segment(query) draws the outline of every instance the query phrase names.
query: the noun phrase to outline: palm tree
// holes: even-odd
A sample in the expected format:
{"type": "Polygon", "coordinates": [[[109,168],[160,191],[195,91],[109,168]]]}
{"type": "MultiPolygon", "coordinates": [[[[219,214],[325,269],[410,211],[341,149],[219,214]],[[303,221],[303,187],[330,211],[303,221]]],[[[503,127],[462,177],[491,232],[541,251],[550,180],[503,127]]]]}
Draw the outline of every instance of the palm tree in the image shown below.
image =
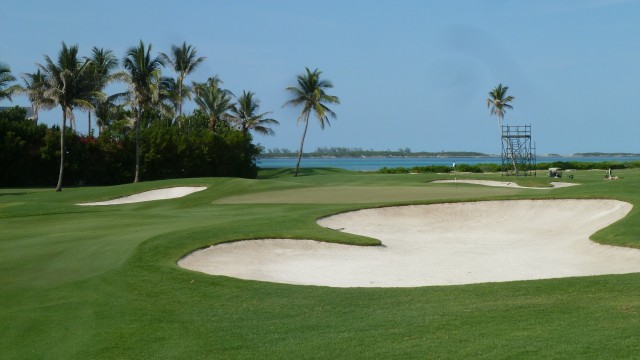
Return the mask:
{"type": "MultiPolygon", "coordinates": [[[[126,78],[124,72],[113,72],[119,65],[118,59],[112,51],[100,48],[93,47],[90,66],[98,84],[97,84],[102,91],[109,83],[118,80],[123,80],[126,78]]],[[[88,111],[88,127],[87,134],[91,134],[91,111],[88,111]]],[[[99,103],[97,100],[94,104],[94,108],[98,107],[99,103]]]]}
{"type": "Polygon", "coordinates": [[[177,84],[178,97],[178,117],[182,117],[183,113],[182,110],[182,106],[185,96],[183,85],[185,77],[195,70],[206,58],[204,57],[197,57],[197,52],[195,48],[183,42],[182,46],[178,46],[172,45],[170,55],[163,53],[161,55],[165,62],[171,65],[178,76],[176,80],[177,84]]]}
{"type": "Polygon", "coordinates": [[[52,109],[56,104],[55,100],[46,96],[46,93],[48,85],[48,81],[46,75],[39,69],[34,73],[23,73],[21,77],[24,81],[24,85],[20,91],[28,97],[31,103],[32,108],[34,112],[35,123],[37,124],[40,109],[52,109]]]}
{"type": "Polygon", "coordinates": [[[208,86],[212,86],[219,87],[224,82],[217,76],[219,75],[214,75],[213,77],[209,77],[206,82],[202,83],[192,82],[192,87],[191,87],[195,95],[197,95],[200,91],[208,86]]]}
{"type": "Polygon", "coordinates": [[[233,93],[228,90],[219,88],[220,80],[214,77],[209,79],[206,84],[195,84],[194,88],[196,93],[195,102],[203,112],[209,116],[209,127],[214,133],[216,130],[216,125],[219,120],[227,120],[229,117],[228,112],[233,109],[233,105],[232,101],[233,93]]]}
{"type": "Polygon", "coordinates": [[[123,120],[125,117],[124,105],[122,105],[120,100],[124,98],[129,94],[126,93],[118,93],[109,96],[97,102],[95,106],[96,123],[99,128],[99,132],[102,133],[105,128],[110,126],[114,121],[123,120]]]}
{"type": "Polygon", "coordinates": [[[324,104],[340,104],[339,98],[335,96],[326,94],[325,89],[333,88],[333,84],[330,80],[320,79],[321,72],[317,68],[312,72],[306,67],[306,73],[297,75],[297,80],[298,86],[287,87],[286,90],[292,95],[292,99],[288,100],[283,106],[295,106],[302,105],[303,109],[298,119],[298,123],[304,122],[305,126],[300,146],[295,173],[294,177],[298,175],[305,137],[307,132],[310,114],[313,112],[318,120],[321,129],[324,129],[325,124],[330,125],[328,116],[336,119],[336,114],[324,104]]]}
{"type": "Polygon", "coordinates": [[[45,65],[37,64],[38,68],[43,71],[47,80],[47,88],[45,92],[45,97],[52,99],[61,107],[63,119],[61,129],[60,167],[58,183],[56,187],[56,191],[61,191],[63,178],[65,149],[64,142],[66,123],[68,117],[72,123],[74,119],[73,112],[74,107],[86,109],[92,109],[94,100],[103,96],[100,90],[99,84],[94,75],[89,69],[90,59],[81,60],[78,56],[78,46],[74,45],[69,47],[63,42],[56,63],[45,54],[45,65]]]}
{"type": "Polygon", "coordinates": [[[508,86],[503,86],[500,84],[489,92],[489,98],[487,98],[487,107],[490,108],[491,115],[496,115],[498,119],[498,124],[500,133],[502,134],[502,120],[507,109],[512,109],[512,107],[509,103],[515,99],[513,96],[506,96],[508,86]]]}
{"type": "Polygon", "coordinates": [[[7,64],[0,63],[0,100],[7,99],[10,101],[12,101],[11,95],[15,92],[19,91],[20,89],[19,85],[15,84],[11,85],[16,79],[11,73],[10,68],[7,64]]]}
{"type": "MultiPolygon", "coordinates": [[[[179,106],[180,101],[179,98],[178,85],[177,80],[171,77],[162,76],[159,72],[153,82],[152,90],[153,96],[153,105],[157,107],[163,114],[172,120],[175,119],[178,121],[181,119],[175,116],[179,106]]],[[[169,125],[171,125],[170,121],[169,125]]]]}
{"type": "Polygon", "coordinates": [[[160,76],[159,74],[164,64],[163,60],[159,57],[151,57],[151,43],[147,48],[141,39],[139,45],[128,49],[123,61],[123,65],[129,76],[130,92],[133,103],[132,107],[134,118],[134,124],[136,135],[136,159],[134,183],[139,182],[140,164],[140,123],[144,111],[152,105],[154,98],[154,90],[155,82],[160,76]]]}
{"type": "Polygon", "coordinates": [[[271,112],[266,112],[258,115],[259,103],[259,99],[252,97],[256,94],[252,92],[243,91],[243,94],[238,98],[237,103],[231,110],[233,115],[232,118],[239,127],[245,136],[251,130],[263,135],[274,135],[274,131],[267,125],[280,125],[277,120],[269,118],[265,118],[266,115],[271,114],[271,112]]]}
{"type": "MultiPolygon", "coordinates": [[[[500,84],[489,92],[489,98],[487,98],[487,106],[490,110],[491,114],[497,116],[499,129],[501,136],[503,135],[502,120],[507,109],[511,109],[513,108],[509,103],[516,99],[512,96],[506,96],[508,86],[504,86],[500,84]]],[[[510,142],[506,142],[508,155],[510,154],[513,167],[515,172],[517,173],[517,169],[514,151],[510,142]]]]}
{"type": "Polygon", "coordinates": [[[112,73],[119,66],[119,62],[113,51],[95,47],[92,50],[92,55],[90,59],[92,62],[92,70],[96,72],[97,77],[100,82],[100,85],[106,86],[111,82],[118,79],[122,79],[124,73],[112,73]]]}

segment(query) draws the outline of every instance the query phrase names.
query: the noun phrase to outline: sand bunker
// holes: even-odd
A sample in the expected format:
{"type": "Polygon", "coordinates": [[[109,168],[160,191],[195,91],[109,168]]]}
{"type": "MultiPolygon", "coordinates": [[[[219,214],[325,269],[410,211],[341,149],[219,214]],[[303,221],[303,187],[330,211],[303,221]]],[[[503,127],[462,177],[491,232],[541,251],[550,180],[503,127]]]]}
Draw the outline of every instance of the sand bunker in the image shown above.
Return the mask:
{"type": "Polygon", "coordinates": [[[124,197],[101,202],[83,203],[76,205],[89,206],[112,205],[135,203],[150,201],[170,199],[182,197],[206,189],[206,187],[173,187],[171,188],[167,188],[148,191],[124,197]]]}
{"type": "Polygon", "coordinates": [[[307,240],[270,239],[242,241],[217,245],[193,253],[178,262],[184,268],[211,274],[282,283],[342,287],[404,287],[464,284],[640,272],[640,250],[600,245],[588,240],[591,234],[624,217],[633,207],[628,203],[610,200],[518,200],[407,206],[370,209],[340,214],[319,220],[320,225],[341,231],[377,238],[382,241],[383,246],[366,247],[332,244],[307,240]]]}
{"type": "Polygon", "coordinates": [[[431,183],[460,183],[482,185],[486,186],[503,187],[517,188],[528,189],[546,189],[567,187],[571,186],[580,185],[575,183],[557,182],[550,182],[551,187],[527,187],[521,186],[516,183],[486,180],[436,180],[431,183]]]}

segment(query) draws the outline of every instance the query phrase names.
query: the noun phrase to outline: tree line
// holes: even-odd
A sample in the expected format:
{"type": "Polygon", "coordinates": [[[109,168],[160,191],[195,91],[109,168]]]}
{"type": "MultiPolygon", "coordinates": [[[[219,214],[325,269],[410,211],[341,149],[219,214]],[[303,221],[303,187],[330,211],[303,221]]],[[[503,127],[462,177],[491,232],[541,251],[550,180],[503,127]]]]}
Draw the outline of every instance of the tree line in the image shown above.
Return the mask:
{"type": "MultiPolygon", "coordinates": [[[[206,177],[221,176],[255,178],[258,171],[255,160],[261,150],[251,142],[251,135],[246,135],[225,123],[219,125],[219,129],[214,133],[207,128],[208,117],[199,110],[185,118],[194,125],[188,134],[187,129],[176,126],[167,127],[163,122],[155,120],[155,115],[143,118],[139,141],[141,149],[140,172],[146,180],[191,177],[206,177]]],[[[57,125],[50,127],[25,119],[26,109],[14,107],[0,113],[0,187],[51,186],[56,183],[58,177],[61,128],[57,125]]],[[[89,185],[112,185],[130,182],[134,175],[136,139],[134,130],[127,126],[111,126],[97,137],[72,131],[65,131],[65,169],[64,186],[89,185]]]]}
{"type": "MultiPolygon", "coordinates": [[[[390,174],[427,173],[498,173],[503,171],[503,164],[493,164],[492,163],[471,165],[462,163],[456,165],[455,170],[452,166],[442,165],[415,166],[410,168],[404,167],[396,167],[392,168],[384,167],[378,170],[377,173],[390,174]]],[[[627,161],[623,162],[619,161],[588,162],[576,161],[558,161],[556,162],[550,162],[538,163],[533,166],[532,170],[539,171],[544,174],[551,168],[555,168],[577,170],[612,170],[640,168],[640,161],[627,161]]]]}
{"type": "MultiPolygon", "coordinates": [[[[46,143],[40,155],[47,159],[58,158],[59,164],[56,191],[61,191],[63,184],[74,183],[65,180],[65,171],[73,172],[76,165],[91,168],[91,163],[78,164],[76,151],[89,151],[89,144],[97,144],[99,156],[105,159],[120,159],[122,168],[131,156],[114,155],[109,151],[116,149],[133,153],[134,171],[115,171],[117,179],[101,180],[84,172],[90,183],[122,183],[122,176],[131,176],[134,181],[174,176],[208,176],[212,174],[224,174],[228,176],[255,176],[255,160],[261,150],[251,142],[251,132],[267,135],[274,135],[272,126],[280,124],[277,120],[267,117],[271,112],[259,112],[260,102],[253,92],[244,90],[235,100],[232,92],[221,87],[222,81],[216,76],[209,77],[205,82],[187,84],[185,80],[206,58],[198,56],[195,48],[185,42],[179,46],[172,46],[170,52],[153,55],[151,43],[147,45],[141,40],[138,45],[128,48],[121,61],[111,50],[94,47],[90,56],[80,57],[78,45],[68,46],[63,42],[57,57],[44,56],[44,62],[36,64],[36,72],[22,74],[23,86],[17,83],[8,66],[0,62],[0,100],[9,99],[16,94],[26,95],[31,102],[34,114],[33,124],[16,124],[16,114],[8,114],[9,119],[3,119],[3,143],[9,146],[2,151],[5,158],[16,149],[13,145],[31,142],[32,149],[46,143]],[[37,125],[39,111],[60,107],[62,114],[61,125],[47,130],[37,125]],[[88,112],[89,135],[81,136],[76,130],[76,108],[88,112]],[[127,84],[127,91],[108,95],[104,92],[108,84],[119,82],[127,84]],[[183,105],[186,100],[193,100],[198,107],[191,115],[184,115],[183,105]],[[95,121],[100,131],[97,139],[91,135],[91,114],[95,114],[95,121]],[[180,166],[181,170],[152,170],[153,159],[164,167],[180,166]],[[58,134],[58,151],[51,153],[52,133],[58,134]],[[175,73],[175,77],[166,76],[162,71],[168,67],[175,73]],[[70,145],[69,141],[88,145],[80,149],[70,145]],[[212,169],[195,171],[195,164],[212,169]],[[71,135],[66,134],[69,119],[71,135]],[[68,163],[67,156],[74,157],[74,161],[68,163]],[[176,159],[177,153],[184,156],[176,159]],[[24,138],[16,138],[18,133],[24,138]]],[[[310,115],[315,114],[322,129],[336,114],[325,105],[340,103],[337,97],[326,94],[324,90],[334,86],[330,81],[320,78],[321,71],[306,68],[306,72],[297,76],[297,85],[285,88],[292,96],[283,106],[299,106],[303,108],[298,121],[306,123],[299,151],[301,157],[310,115]]],[[[16,183],[7,179],[3,184],[16,183]]],[[[74,175],[74,180],[82,181],[74,175]]]]}

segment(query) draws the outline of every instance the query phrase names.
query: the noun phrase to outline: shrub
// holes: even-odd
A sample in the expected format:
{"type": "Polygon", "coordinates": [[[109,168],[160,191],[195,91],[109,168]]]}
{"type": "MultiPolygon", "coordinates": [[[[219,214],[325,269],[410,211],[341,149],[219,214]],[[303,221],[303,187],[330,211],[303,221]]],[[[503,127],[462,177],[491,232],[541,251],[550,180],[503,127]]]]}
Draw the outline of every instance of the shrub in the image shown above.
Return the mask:
{"type": "MultiPolygon", "coordinates": [[[[148,180],[188,177],[221,176],[255,178],[257,174],[256,159],[260,151],[259,147],[253,144],[251,135],[223,126],[221,132],[214,133],[205,128],[196,128],[189,131],[157,121],[148,124],[141,132],[141,179],[148,180]]],[[[56,126],[37,125],[33,122],[24,118],[24,109],[0,113],[0,186],[53,186],[57,182],[60,154],[60,129],[56,126]]],[[[135,168],[135,134],[124,127],[103,131],[98,138],[91,136],[82,136],[70,130],[65,132],[65,162],[64,185],[108,185],[132,182],[135,168]]]]}

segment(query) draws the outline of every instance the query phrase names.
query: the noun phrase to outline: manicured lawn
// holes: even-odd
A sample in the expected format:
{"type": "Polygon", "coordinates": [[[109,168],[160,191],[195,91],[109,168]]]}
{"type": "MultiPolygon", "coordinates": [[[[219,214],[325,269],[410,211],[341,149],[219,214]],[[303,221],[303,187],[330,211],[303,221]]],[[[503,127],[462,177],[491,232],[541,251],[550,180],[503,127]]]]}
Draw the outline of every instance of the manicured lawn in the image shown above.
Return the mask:
{"type": "MultiPolygon", "coordinates": [[[[640,248],[640,170],[617,171],[618,181],[604,181],[602,171],[574,171],[575,187],[547,190],[492,188],[472,185],[428,184],[433,179],[470,178],[505,180],[498,175],[383,175],[319,169],[304,169],[303,176],[294,179],[287,170],[265,170],[259,180],[233,179],[185,179],[96,188],[69,188],[58,194],[51,189],[0,189],[0,359],[148,359],[253,358],[456,358],[574,358],[578,359],[635,358],[640,354],[640,274],[618,275],[443,287],[371,289],[362,288],[344,289],[276,284],[205,275],[178,268],[175,261],[195,249],[223,241],[259,238],[299,238],[368,245],[376,245],[379,241],[322,228],[314,222],[318,217],[358,208],[396,204],[495,199],[548,198],[612,198],[630,202],[636,206],[626,218],[593,236],[599,242],[640,248]],[[180,199],[103,207],[79,207],[75,203],[108,199],[156,188],[207,185],[208,189],[180,199]]],[[[528,186],[544,186],[550,180],[541,174],[533,179],[506,179],[528,186]]]]}

